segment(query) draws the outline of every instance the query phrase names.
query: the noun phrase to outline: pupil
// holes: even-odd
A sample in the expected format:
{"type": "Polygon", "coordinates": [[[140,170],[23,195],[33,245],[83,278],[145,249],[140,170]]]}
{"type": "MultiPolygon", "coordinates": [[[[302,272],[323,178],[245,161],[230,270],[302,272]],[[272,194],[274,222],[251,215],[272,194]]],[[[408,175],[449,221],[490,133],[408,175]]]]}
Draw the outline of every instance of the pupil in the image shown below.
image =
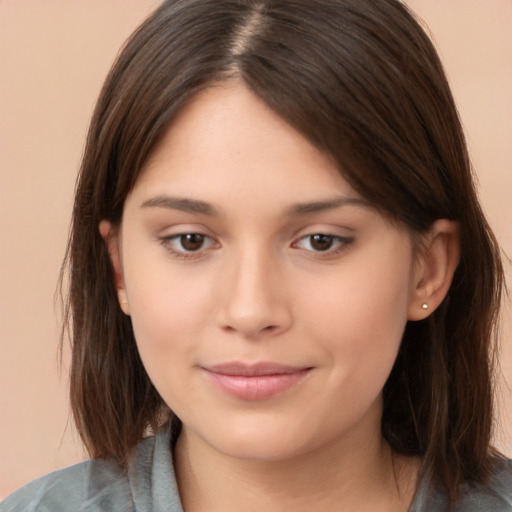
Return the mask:
{"type": "Polygon", "coordinates": [[[314,249],[320,251],[324,251],[330,249],[332,246],[333,241],[333,237],[329,235],[318,234],[312,236],[311,245],[314,249]]]}
{"type": "Polygon", "coordinates": [[[181,236],[181,244],[184,249],[188,251],[195,251],[201,248],[204,242],[204,235],[198,234],[188,234],[181,236]]]}

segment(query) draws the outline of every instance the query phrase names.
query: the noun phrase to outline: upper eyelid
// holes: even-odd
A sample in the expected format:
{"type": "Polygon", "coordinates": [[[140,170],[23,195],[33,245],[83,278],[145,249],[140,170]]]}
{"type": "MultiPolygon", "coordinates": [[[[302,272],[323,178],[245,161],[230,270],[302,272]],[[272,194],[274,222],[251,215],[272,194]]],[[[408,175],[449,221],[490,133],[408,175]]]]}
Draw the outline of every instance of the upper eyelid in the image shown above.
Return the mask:
{"type": "MultiPolygon", "coordinates": [[[[309,230],[298,235],[294,238],[299,239],[311,236],[319,235],[330,236],[334,238],[341,238],[343,239],[354,238],[354,235],[352,233],[355,230],[350,230],[351,234],[344,234],[336,232],[332,229],[319,229],[309,230]]],[[[348,229],[347,227],[343,229],[348,229]]]]}
{"type": "Polygon", "coordinates": [[[341,242],[350,242],[354,240],[354,236],[346,236],[334,234],[327,232],[314,232],[307,234],[296,238],[293,243],[296,243],[302,240],[312,237],[316,235],[321,235],[329,237],[331,237],[335,240],[337,240],[341,242]]]}
{"type": "Polygon", "coordinates": [[[216,243],[218,243],[215,238],[205,233],[197,231],[186,231],[184,232],[176,233],[165,235],[160,236],[159,239],[164,241],[167,240],[174,240],[187,235],[199,235],[216,243]]]}
{"type": "MultiPolygon", "coordinates": [[[[197,228],[190,226],[183,228],[180,227],[179,231],[166,233],[167,229],[172,229],[178,226],[172,226],[159,231],[165,231],[161,234],[156,234],[155,238],[160,240],[165,239],[178,238],[176,237],[194,234],[201,235],[214,240],[218,241],[218,238],[224,238],[215,234],[209,229],[202,226],[197,228]]],[[[316,229],[308,229],[307,231],[301,229],[292,234],[291,239],[292,239],[292,243],[298,240],[316,235],[323,235],[345,240],[354,238],[354,235],[350,234],[345,235],[338,232],[333,232],[333,228],[323,229],[320,228],[316,229]]],[[[339,227],[342,229],[350,231],[351,233],[355,231],[354,229],[346,227],[339,227]]]]}
{"type": "MultiPolygon", "coordinates": [[[[169,239],[191,234],[198,234],[209,238],[219,243],[221,239],[228,240],[233,238],[229,233],[210,228],[202,223],[178,223],[171,224],[159,229],[154,234],[155,239],[161,240],[164,239],[169,239]]],[[[283,233],[284,237],[290,239],[292,244],[303,238],[316,235],[324,235],[329,236],[343,240],[354,239],[355,229],[346,225],[327,225],[320,223],[317,225],[312,225],[295,229],[287,235],[285,234],[288,229],[283,233]]]]}
{"type": "Polygon", "coordinates": [[[211,237],[202,233],[194,232],[181,232],[183,233],[171,234],[158,237],[159,242],[164,248],[167,251],[176,258],[196,260],[202,258],[209,250],[214,249],[219,245],[218,241],[211,237]],[[189,235],[190,234],[199,234],[212,242],[206,247],[202,247],[197,250],[188,250],[183,247],[180,249],[174,246],[176,240],[183,236],[189,235]]]}
{"type": "Polygon", "coordinates": [[[155,238],[161,239],[164,238],[170,238],[190,234],[199,234],[211,238],[217,238],[214,232],[203,224],[183,223],[177,223],[175,224],[170,224],[163,227],[159,227],[158,230],[155,230],[155,238]]]}
{"type": "Polygon", "coordinates": [[[355,237],[355,229],[347,226],[337,225],[325,225],[319,224],[317,225],[309,226],[305,228],[297,229],[293,234],[293,239],[296,240],[306,237],[310,236],[319,235],[319,234],[329,236],[342,238],[346,239],[355,237]]]}

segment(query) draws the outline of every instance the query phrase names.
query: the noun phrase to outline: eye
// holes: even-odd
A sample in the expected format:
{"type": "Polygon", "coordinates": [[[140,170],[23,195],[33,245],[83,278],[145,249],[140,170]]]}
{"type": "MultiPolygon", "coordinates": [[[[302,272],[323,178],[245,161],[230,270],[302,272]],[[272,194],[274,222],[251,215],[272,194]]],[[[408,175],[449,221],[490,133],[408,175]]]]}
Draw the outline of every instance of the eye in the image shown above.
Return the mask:
{"type": "Polygon", "coordinates": [[[197,251],[201,249],[205,243],[206,236],[196,233],[189,233],[191,234],[179,235],[176,239],[184,250],[189,252],[193,252],[197,251]]]}
{"type": "Polygon", "coordinates": [[[353,241],[353,239],[329,234],[318,233],[305,236],[299,239],[294,245],[295,247],[314,252],[323,253],[330,253],[337,252],[353,241]]]}
{"type": "Polygon", "coordinates": [[[215,246],[216,242],[212,238],[200,233],[184,233],[161,238],[161,241],[165,248],[174,254],[186,256],[189,254],[198,253],[215,246]]]}

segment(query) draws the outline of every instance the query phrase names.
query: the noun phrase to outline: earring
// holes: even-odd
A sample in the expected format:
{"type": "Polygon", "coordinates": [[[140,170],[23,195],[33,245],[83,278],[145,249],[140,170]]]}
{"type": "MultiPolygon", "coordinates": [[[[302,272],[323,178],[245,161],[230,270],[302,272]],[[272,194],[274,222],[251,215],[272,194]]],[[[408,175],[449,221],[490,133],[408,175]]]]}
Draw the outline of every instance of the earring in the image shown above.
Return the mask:
{"type": "Polygon", "coordinates": [[[421,307],[422,307],[422,309],[426,310],[428,309],[428,305],[427,303],[423,303],[421,307]]]}

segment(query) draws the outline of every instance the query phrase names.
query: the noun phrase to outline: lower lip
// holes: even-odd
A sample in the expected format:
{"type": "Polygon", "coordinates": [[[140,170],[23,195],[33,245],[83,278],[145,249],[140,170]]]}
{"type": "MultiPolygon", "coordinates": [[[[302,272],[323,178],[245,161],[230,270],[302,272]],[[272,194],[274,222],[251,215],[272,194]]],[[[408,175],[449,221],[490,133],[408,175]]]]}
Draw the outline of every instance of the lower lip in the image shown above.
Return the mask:
{"type": "Polygon", "coordinates": [[[264,400],[283,392],[291,388],[298,383],[309,373],[310,369],[306,369],[290,373],[252,376],[229,375],[217,373],[205,370],[206,374],[216,387],[227,394],[242,400],[253,401],[264,400]]]}

